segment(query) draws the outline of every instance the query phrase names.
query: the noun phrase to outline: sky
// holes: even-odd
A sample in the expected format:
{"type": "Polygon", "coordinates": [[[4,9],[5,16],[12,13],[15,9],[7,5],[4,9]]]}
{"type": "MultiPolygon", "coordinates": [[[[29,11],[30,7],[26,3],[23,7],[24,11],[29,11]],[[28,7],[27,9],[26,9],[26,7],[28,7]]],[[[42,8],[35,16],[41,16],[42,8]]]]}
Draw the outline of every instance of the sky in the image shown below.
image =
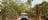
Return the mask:
{"type": "Polygon", "coordinates": [[[32,3],[32,7],[33,7],[37,4],[41,4],[42,2],[42,0],[34,0],[32,3]]]}
{"type": "MultiPolygon", "coordinates": [[[[32,5],[33,8],[36,4],[38,4],[42,3],[42,0],[33,0],[32,5]]],[[[20,0],[25,3],[26,2],[28,1],[26,0],[20,0]]]]}
{"type": "MultiPolygon", "coordinates": [[[[33,0],[32,5],[33,8],[36,4],[38,4],[42,3],[42,0],[33,0]]],[[[28,0],[23,0],[21,1],[26,2],[28,0]]]]}
{"type": "Polygon", "coordinates": [[[35,0],[32,2],[32,6],[33,8],[36,4],[40,4],[44,1],[48,2],[48,0],[35,0]]]}
{"type": "MultiPolygon", "coordinates": [[[[36,4],[41,4],[43,0],[33,0],[32,5],[33,8],[36,4]]],[[[26,2],[28,1],[26,0],[20,0],[25,3],[26,2]]],[[[48,0],[46,0],[47,1],[48,3],[48,0]]],[[[2,0],[0,0],[0,1],[1,1],[2,0]]]]}
{"type": "MultiPolygon", "coordinates": [[[[42,0],[33,0],[32,5],[33,8],[36,4],[40,4],[44,1],[42,0]]],[[[26,2],[28,0],[23,0],[21,1],[26,2]]],[[[48,3],[48,0],[46,0],[47,1],[48,3]]]]}

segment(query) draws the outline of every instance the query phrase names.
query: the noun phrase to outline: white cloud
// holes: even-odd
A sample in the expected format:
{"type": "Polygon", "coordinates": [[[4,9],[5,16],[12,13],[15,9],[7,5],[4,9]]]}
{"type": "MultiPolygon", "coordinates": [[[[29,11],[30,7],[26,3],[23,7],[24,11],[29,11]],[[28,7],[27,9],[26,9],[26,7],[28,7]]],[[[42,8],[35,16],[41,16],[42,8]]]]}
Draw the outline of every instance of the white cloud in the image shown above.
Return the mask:
{"type": "Polygon", "coordinates": [[[33,8],[36,4],[40,4],[44,1],[48,2],[48,0],[35,0],[32,2],[32,6],[33,8]]]}
{"type": "Polygon", "coordinates": [[[34,0],[32,3],[32,7],[33,7],[37,4],[41,4],[42,2],[42,0],[34,0]]]}
{"type": "Polygon", "coordinates": [[[47,1],[48,3],[48,0],[46,0],[47,1]]]}
{"type": "Polygon", "coordinates": [[[28,0],[22,0],[22,2],[26,2],[28,0]]]}

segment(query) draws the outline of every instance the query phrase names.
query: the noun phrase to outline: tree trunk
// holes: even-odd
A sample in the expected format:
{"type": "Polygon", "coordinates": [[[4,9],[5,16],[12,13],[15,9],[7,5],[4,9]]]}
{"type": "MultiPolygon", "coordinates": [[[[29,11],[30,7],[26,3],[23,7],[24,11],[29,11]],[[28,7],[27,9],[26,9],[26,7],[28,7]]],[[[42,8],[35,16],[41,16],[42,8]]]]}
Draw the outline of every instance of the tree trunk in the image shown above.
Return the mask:
{"type": "Polygon", "coordinates": [[[37,20],[41,20],[40,13],[40,8],[39,3],[37,6],[36,4],[36,8],[37,20]]]}
{"type": "Polygon", "coordinates": [[[47,14],[46,10],[47,12],[46,7],[44,7],[44,13],[43,11],[44,15],[44,20],[46,20],[46,12],[47,14]]]}
{"type": "Polygon", "coordinates": [[[2,20],[6,20],[5,14],[5,10],[0,11],[2,12],[2,20]]]}

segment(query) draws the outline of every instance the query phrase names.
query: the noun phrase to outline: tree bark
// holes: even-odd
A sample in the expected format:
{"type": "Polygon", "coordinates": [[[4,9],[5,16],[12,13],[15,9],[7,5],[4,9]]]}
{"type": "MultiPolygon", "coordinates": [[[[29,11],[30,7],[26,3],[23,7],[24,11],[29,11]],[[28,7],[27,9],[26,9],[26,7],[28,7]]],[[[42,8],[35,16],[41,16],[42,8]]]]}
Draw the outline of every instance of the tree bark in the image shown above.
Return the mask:
{"type": "Polygon", "coordinates": [[[5,10],[2,9],[1,13],[2,11],[2,20],[6,20],[5,14],[5,10]]]}
{"type": "Polygon", "coordinates": [[[37,5],[36,6],[36,10],[37,20],[41,20],[40,12],[40,8],[39,4],[37,5]]]}
{"type": "Polygon", "coordinates": [[[43,11],[44,15],[44,20],[46,20],[46,15],[47,11],[45,6],[44,9],[44,13],[43,11]]]}

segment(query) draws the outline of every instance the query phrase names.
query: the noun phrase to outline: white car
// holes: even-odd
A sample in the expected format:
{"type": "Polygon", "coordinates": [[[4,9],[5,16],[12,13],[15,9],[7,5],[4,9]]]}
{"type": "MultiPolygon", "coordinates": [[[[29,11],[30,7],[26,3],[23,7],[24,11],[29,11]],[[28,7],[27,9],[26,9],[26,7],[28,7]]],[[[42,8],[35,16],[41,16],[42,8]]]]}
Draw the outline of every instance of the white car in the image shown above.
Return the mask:
{"type": "Polygon", "coordinates": [[[28,18],[27,13],[22,13],[20,17],[20,20],[28,20],[28,18]]]}

